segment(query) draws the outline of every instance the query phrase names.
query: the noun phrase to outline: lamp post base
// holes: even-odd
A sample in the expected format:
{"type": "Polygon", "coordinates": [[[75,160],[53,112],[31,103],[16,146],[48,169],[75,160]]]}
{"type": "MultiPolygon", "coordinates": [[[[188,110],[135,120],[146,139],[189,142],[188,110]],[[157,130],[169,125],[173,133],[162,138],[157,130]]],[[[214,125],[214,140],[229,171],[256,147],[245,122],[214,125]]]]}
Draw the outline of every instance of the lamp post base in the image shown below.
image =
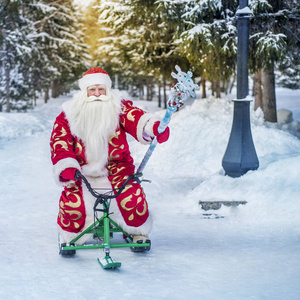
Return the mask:
{"type": "Polygon", "coordinates": [[[232,128],[231,133],[225,154],[222,161],[222,165],[226,175],[233,177],[239,177],[245,174],[250,170],[255,170],[259,168],[259,163],[257,155],[255,149],[252,137],[250,123],[250,101],[234,101],[234,114],[232,128]]]}

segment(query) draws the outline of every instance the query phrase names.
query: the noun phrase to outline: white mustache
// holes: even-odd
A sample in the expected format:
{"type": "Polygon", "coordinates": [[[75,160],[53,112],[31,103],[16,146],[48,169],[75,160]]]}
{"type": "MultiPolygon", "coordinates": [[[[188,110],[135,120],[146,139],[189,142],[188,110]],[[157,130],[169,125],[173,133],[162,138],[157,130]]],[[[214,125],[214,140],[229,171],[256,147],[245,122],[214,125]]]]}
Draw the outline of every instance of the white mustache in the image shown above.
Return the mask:
{"type": "Polygon", "coordinates": [[[101,95],[97,97],[96,96],[92,96],[85,98],[85,100],[83,101],[87,102],[102,101],[109,101],[110,99],[110,97],[105,95],[101,95]]]}

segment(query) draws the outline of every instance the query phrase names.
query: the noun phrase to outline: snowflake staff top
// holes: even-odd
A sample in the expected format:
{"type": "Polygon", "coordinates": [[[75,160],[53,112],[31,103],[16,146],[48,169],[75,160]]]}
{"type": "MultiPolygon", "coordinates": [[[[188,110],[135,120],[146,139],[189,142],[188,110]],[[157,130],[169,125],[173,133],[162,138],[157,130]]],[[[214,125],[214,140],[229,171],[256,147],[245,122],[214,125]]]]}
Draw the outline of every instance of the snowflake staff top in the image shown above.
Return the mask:
{"type": "MultiPolygon", "coordinates": [[[[190,70],[186,73],[181,71],[180,67],[176,64],[175,68],[178,72],[177,74],[173,72],[171,74],[173,78],[177,79],[178,83],[175,84],[171,89],[169,97],[167,104],[167,110],[165,115],[158,128],[158,132],[160,133],[164,132],[170,121],[171,117],[174,112],[178,110],[182,107],[189,96],[195,97],[194,89],[199,90],[199,86],[193,82],[192,77],[192,73],[190,70]]],[[[156,137],[152,142],[141,163],[138,168],[137,173],[142,172],[145,166],[153,152],[157,144],[156,137]]]]}
{"type": "Polygon", "coordinates": [[[191,71],[189,71],[186,73],[181,71],[180,67],[176,65],[175,68],[178,72],[178,74],[177,74],[173,72],[171,74],[173,78],[177,79],[178,83],[171,87],[170,95],[167,104],[167,109],[174,112],[175,111],[179,110],[180,107],[182,107],[189,96],[195,97],[195,94],[194,89],[199,90],[199,86],[198,85],[193,83],[192,76],[193,75],[191,71]]]}
{"type": "Polygon", "coordinates": [[[190,70],[186,73],[181,71],[181,68],[177,65],[176,64],[175,68],[178,72],[178,74],[172,72],[171,75],[174,79],[177,79],[178,83],[174,86],[178,86],[178,88],[182,91],[186,91],[190,93],[191,97],[195,98],[195,94],[194,89],[199,90],[199,86],[196,84],[194,84],[192,78],[193,74],[190,70]]]}

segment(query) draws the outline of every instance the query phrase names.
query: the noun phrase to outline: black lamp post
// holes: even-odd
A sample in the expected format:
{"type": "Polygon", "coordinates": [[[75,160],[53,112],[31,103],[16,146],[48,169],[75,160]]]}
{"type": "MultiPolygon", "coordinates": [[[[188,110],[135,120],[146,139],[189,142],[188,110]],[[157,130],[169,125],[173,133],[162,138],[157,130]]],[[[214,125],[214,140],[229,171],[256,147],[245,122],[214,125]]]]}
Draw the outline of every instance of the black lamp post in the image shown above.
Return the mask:
{"type": "Polygon", "coordinates": [[[248,7],[248,0],[240,0],[239,5],[239,9],[236,14],[237,16],[238,39],[237,62],[237,99],[234,99],[234,111],[233,122],[230,136],[226,151],[222,161],[222,165],[225,171],[225,174],[231,177],[240,177],[250,170],[255,170],[259,167],[259,163],[252,137],[250,123],[250,102],[247,98],[249,89],[248,82],[248,71],[249,49],[249,27],[251,12],[248,7]]]}

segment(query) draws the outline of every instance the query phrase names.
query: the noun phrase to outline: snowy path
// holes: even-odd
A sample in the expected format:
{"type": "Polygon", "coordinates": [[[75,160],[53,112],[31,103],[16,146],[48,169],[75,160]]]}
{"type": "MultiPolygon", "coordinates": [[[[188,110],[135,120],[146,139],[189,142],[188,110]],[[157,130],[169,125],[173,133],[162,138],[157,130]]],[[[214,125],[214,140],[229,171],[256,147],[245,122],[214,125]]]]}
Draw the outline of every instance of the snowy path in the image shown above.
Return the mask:
{"type": "MultiPolygon", "coordinates": [[[[0,275],[0,299],[173,299],[238,299],[300,299],[300,241],[299,220],[300,196],[299,181],[300,141],[286,136],[287,142],[294,149],[281,147],[282,153],[264,153],[260,156],[261,170],[235,180],[222,175],[218,169],[208,175],[210,160],[203,160],[204,174],[197,172],[197,166],[192,170],[182,169],[181,154],[170,146],[162,146],[153,157],[153,161],[145,172],[145,178],[153,180],[151,184],[143,184],[155,222],[151,236],[152,248],[148,254],[134,254],[128,248],[112,249],[111,256],[123,264],[119,270],[108,271],[102,270],[96,259],[103,256],[102,250],[78,250],[75,258],[64,258],[58,255],[56,224],[57,211],[60,189],[53,181],[49,150],[49,137],[54,119],[60,110],[56,103],[67,99],[54,100],[31,113],[41,130],[36,133],[18,137],[0,145],[2,179],[0,185],[2,191],[0,217],[1,238],[0,249],[1,264],[0,275]],[[248,201],[247,205],[233,209],[223,209],[220,213],[226,217],[214,220],[203,218],[203,213],[197,202],[208,193],[213,197],[217,195],[240,197],[248,201]],[[285,193],[299,198],[287,199],[279,195],[279,181],[286,189],[285,193]],[[275,168],[274,173],[286,172],[283,176],[270,178],[270,168],[275,168]],[[267,197],[271,192],[271,198],[278,194],[279,203],[267,197]],[[175,162],[165,161],[167,151],[175,162]],[[256,182],[257,188],[251,193],[247,191],[256,182]],[[281,154],[286,159],[274,158],[277,154],[281,154]],[[159,157],[165,162],[162,169],[159,157]],[[275,182],[268,184],[268,179],[275,182]],[[267,203],[260,203],[265,198],[267,203]]],[[[134,158],[138,162],[147,149],[135,143],[131,147],[136,153],[134,158]]],[[[184,152],[194,155],[195,148],[190,148],[182,133],[181,146],[185,145],[184,152]]],[[[209,110],[204,112],[200,108],[199,113],[206,113],[205,124],[210,125],[211,116],[209,110]]],[[[268,132],[272,129],[257,127],[253,132],[259,134],[260,129],[268,132]]],[[[259,150],[264,146],[256,142],[259,150]]],[[[21,123],[25,121],[18,117],[21,123]]]]}

